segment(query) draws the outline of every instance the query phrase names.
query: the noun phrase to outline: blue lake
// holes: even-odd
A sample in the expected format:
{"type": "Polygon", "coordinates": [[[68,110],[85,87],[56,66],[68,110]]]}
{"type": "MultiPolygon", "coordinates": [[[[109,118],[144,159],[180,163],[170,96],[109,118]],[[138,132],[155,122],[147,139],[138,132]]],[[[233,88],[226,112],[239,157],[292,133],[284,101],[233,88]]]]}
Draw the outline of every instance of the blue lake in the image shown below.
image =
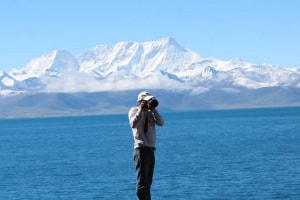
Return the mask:
{"type": "MultiPolygon", "coordinates": [[[[165,127],[157,127],[157,141],[156,164],[152,189],[153,200],[196,199],[289,199],[296,200],[300,199],[300,107],[287,108],[247,109],[189,112],[161,113],[165,120],[165,127]]],[[[0,121],[0,199],[72,199],[131,200],[136,199],[135,192],[136,179],[134,162],[132,157],[133,149],[133,142],[132,133],[128,122],[127,113],[122,115],[112,115],[21,119],[4,119],[0,121]]]]}

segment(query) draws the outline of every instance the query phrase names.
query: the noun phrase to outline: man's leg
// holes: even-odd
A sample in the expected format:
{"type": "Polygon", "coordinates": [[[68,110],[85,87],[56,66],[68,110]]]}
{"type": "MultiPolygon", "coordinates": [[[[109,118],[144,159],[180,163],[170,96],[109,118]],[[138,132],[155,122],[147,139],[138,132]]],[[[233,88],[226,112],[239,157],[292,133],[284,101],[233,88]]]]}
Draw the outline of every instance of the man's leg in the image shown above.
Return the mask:
{"type": "Polygon", "coordinates": [[[135,149],[134,152],[134,158],[136,166],[137,180],[137,196],[139,200],[151,200],[151,192],[150,192],[152,181],[154,169],[155,161],[154,153],[152,150],[144,149],[135,149]]]}

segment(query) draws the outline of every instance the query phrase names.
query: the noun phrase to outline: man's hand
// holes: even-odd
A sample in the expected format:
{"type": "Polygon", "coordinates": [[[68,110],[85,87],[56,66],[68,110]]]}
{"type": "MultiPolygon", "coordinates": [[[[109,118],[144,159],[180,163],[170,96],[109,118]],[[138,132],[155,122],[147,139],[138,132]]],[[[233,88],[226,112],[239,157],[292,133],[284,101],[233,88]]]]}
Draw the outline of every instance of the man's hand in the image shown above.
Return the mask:
{"type": "Polygon", "coordinates": [[[156,107],[153,107],[149,106],[149,108],[152,112],[156,112],[156,107]]]}
{"type": "Polygon", "coordinates": [[[148,106],[147,101],[142,101],[144,100],[141,101],[139,106],[142,111],[148,111],[148,106]]]}

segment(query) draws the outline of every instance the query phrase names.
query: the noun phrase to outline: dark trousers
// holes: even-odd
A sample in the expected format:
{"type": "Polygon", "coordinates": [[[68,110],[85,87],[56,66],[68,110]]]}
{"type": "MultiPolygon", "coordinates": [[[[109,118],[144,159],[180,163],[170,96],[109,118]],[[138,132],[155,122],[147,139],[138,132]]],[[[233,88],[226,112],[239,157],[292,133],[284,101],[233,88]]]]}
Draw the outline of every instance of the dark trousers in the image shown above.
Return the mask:
{"type": "Polygon", "coordinates": [[[139,200],[151,200],[151,186],[152,182],[155,163],[155,159],[154,150],[153,148],[142,147],[144,148],[140,148],[134,149],[134,160],[136,165],[137,181],[136,192],[138,199],[139,200]]]}

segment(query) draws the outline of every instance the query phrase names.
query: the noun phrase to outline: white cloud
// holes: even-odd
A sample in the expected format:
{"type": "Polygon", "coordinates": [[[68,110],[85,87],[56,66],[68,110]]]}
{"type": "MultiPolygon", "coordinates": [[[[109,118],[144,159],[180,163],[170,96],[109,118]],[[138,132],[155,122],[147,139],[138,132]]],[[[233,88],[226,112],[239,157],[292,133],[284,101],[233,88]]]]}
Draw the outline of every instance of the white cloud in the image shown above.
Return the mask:
{"type": "Polygon", "coordinates": [[[145,89],[143,88],[152,89],[161,89],[163,88],[171,90],[171,89],[182,90],[186,90],[190,88],[186,84],[175,81],[166,77],[157,76],[153,76],[144,78],[132,79],[124,79],[118,78],[106,80],[101,81],[96,79],[89,74],[83,73],[76,73],[71,74],[69,72],[67,76],[63,75],[59,77],[43,77],[42,81],[46,85],[45,92],[68,92],[66,93],[75,92],[86,92],[109,91],[116,91],[138,89],[145,89]]]}

